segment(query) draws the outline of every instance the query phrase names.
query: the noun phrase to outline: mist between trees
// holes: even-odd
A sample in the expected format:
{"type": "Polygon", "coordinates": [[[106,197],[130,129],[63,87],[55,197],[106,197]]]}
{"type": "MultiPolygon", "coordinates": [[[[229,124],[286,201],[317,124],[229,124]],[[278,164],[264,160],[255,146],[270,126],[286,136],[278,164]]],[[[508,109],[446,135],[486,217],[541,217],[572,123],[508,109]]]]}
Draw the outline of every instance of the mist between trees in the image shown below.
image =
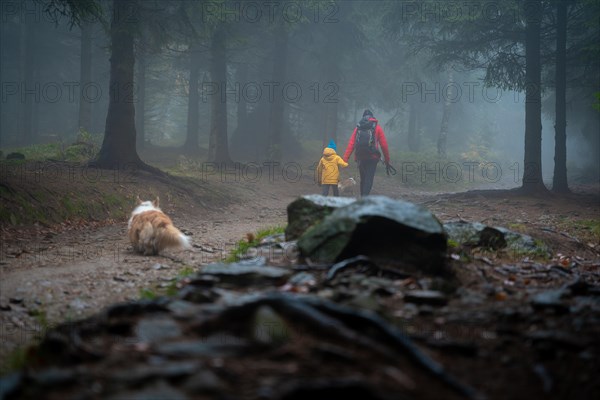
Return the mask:
{"type": "MultiPolygon", "coordinates": [[[[493,161],[428,161],[401,161],[397,163],[397,177],[402,183],[420,186],[440,184],[447,188],[456,185],[460,188],[470,184],[495,184],[500,183],[507,186],[520,184],[524,166],[519,162],[505,163],[493,161]]],[[[308,164],[294,161],[282,162],[267,161],[261,162],[246,162],[222,163],[192,160],[186,162],[184,169],[191,175],[203,182],[229,183],[238,182],[247,184],[260,183],[280,183],[295,184],[307,179],[316,181],[315,169],[317,163],[308,164]]],[[[0,180],[11,180],[22,183],[94,183],[102,182],[119,184],[136,183],[138,166],[132,163],[122,165],[105,172],[85,163],[39,162],[18,164],[0,164],[0,180]]]]}
{"type": "MultiPolygon", "coordinates": [[[[202,82],[200,89],[201,101],[207,103],[214,95],[220,102],[237,103],[257,103],[263,101],[273,103],[278,97],[285,103],[298,103],[305,95],[315,103],[339,103],[340,84],[336,82],[309,82],[303,87],[299,82],[253,82],[202,82]]],[[[471,103],[480,102],[497,103],[508,93],[508,100],[517,103],[525,103],[525,96],[519,92],[506,92],[494,87],[486,87],[480,82],[438,82],[423,81],[419,82],[401,82],[400,90],[402,103],[417,101],[423,103],[435,103],[446,102],[455,103],[464,102],[471,103]]],[[[64,102],[80,104],[80,102],[95,103],[102,102],[104,97],[109,95],[98,82],[87,82],[83,84],[79,82],[3,82],[0,90],[2,103],[6,103],[15,101],[23,103],[30,101],[37,103],[51,103],[64,102]]],[[[134,82],[124,83],[124,88],[115,85],[111,91],[114,102],[124,102],[135,103],[140,102],[138,88],[134,82]],[[129,87],[133,88],[133,92],[127,96],[120,95],[129,87]]]]}
{"type": "Polygon", "coordinates": [[[390,142],[392,160],[404,178],[415,161],[420,174],[437,161],[446,166],[451,162],[497,163],[515,185],[532,192],[549,187],[559,191],[568,190],[567,178],[574,182],[598,181],[600,160],[599,115],[600,67],[598,50],[600,5],[592,0],[404,1],[238,1],[94,0],[89,2],[10,0],[1,2],[0,145],[4,155],[27,146],[52,143],[70,144],[94,140],[99,145],[88,159],[100,167],[113,168],[130,163],[143,169],[145,153],[177,148],[196,165],[303,161],[318,159],[323,146],[332,138],[342,152],[364,109],[372,109],[390,142]],[[520,164],[518,180],[508,166],[520,164]]]}

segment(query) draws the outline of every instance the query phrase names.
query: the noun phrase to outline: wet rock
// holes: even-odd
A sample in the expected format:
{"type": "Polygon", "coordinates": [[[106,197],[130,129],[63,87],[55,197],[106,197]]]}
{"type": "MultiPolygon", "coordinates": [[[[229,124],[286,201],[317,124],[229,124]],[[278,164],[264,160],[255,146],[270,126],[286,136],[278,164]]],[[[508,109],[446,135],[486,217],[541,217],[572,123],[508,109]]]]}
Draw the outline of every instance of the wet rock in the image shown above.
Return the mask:
{"type": "Polygon", "coordinates": [[[23,376],[21,373],[13,373],[0,377],[0,399],[4,399],[16,391],[18,387],[22,384],[23,376]]]}
{"type": "Polygon", "coordinates": [[[516,254],[535,254],[544,255],[548,254],[548,249],[541,241],[537,241],[530,236],[512,231],[502,227],[491,227],[478,222],[469,222],[460,221],[456,222],[450,222],[443,225],[449,239],[464,246],[481,247],[491,248],[496,250],[505,249],[516,254]]]}
{"type": "Polygon", "coordinates": [[[192,302],[180,300],[175,300],[170,303],[167,307],[174,317],[186,319],[198,314],[201,309],[200,305],[197,305],[192,302]]]}
{"type": "Polygon", "coordinates": [[[307,293],[315,287],[316,287],[317,280],[313,274],[305,272],[301,272],[293,275],[280,290],[285,291],[289,291],[294,292],[307,293]]]}
{"type": "Polygon", "coordinates": [[[137,337],[143,342],[154,342],[174,337],[181,335],[181,330],[178,323],[169,317],[165,316],[156,316],[142,319],[137,324],[136,329],[137,337]]]}
{"type": "Polygon", "coordinates": [[[350,198],[330,197],[326,197],[319,195],[307,195],[301,197],[288,205],[287,209],[288,223],[285,233],[285,239],[289,241],[297,239],[312,226],[319,222],[336,209],[351,204],[355,200],[350,198]]]}
{"type": "Polygon", "coordinates": [[[367,382],[363,382],[356,379],[319,379],[308,382],[304,381],[300,382],[294,382],[285,386],[282,390],[283,394],[276,399],[281,400],[297,400],[314,398],[316,399],[325,398],[338,399],[353,398],[365,400],[384,400],[388,397],[381,396],[376,389],[367,382]]]}
{"type": "MultiPolygon", "coordinates": [[[[378,388],[379,379],[375,380],[370,376],[381,376],[382,369],[398,357],[424,368],[427,375],[417,381],[439,377],[438,384],[454,381],[440,366],[424,354],[402,333],[377,314],[340,306],[311,296],[284,295],[277,293],[264,294],[259,292],[246,294],[233,305],[205,304],[200,306],[173,299],[161,305],[166,311],[156,312],[156,303],[136,304],[129,308],[122,307],[110,318],[105,314],[51,330],[43,340],[39,355],[44,355],[43,364],[27,370],[26,375],[1,390],[17,398],[116,398],[139,399],[162,398],[175,399],[192,398],[259,398],[268,392],[271,399],[303,399],[307,396],[334,398],[359,393],[366,399],[381,397],[360,388],[378,388]],[[172,321],[173,313],[187,314],[193,308],[199,309],[197,317],[172,321]],[[118,321],[136,327],[112,332],[108,323],[118,321]],[[327,375],[328,360],[344,367],[335,372],[339,379],[327,375]],[[100,349],[106,352],[94,357],[89,352],[100,349]],[[266,346],[284,345],[266,352],[266,346]],[[307,385],[314,390],[299,390],[307,385]]],[[[382,390],[383,398],[397,398],[398,389],[408,387],[404,379],[388,380],[390,384],[382,390]]],[[[435,393],[444,399],[451,389],[438,386],[435,393]]],[[[424,398],[433,398],[433,390],[425,389],[424,398]]]]}
{"type": "Polygon", "coordinates": [[[147,380],[159,378],[177,378],[191,375],[199,369],[201,363],[194,361],[172,361],[170,362],[165,362],[155,365],[143,365],[131,366],[125,369],[118,370],[112,374],[112,379],[118,381],[130,383],[135,383],[147,380]]]}
{"type": "Polygon", "coordinates": [[[203,338],[198,340],[186,340],[174,342],[167,342],[156,345],[155,350],[157,353],[165,356],[177,358],[202,357],[213,357],[230,356],[235,355],[248,347],[247,341],[237,337],[221,334],[207,338],[203,338]]]}
{"type": "Polygon", "coordinates": [[[293,272],[283,268],[239,262],[230,264],[220,263],[212,264],[202,267],[200,275],[210,275],[218,277],[220,281],[220,285],[227,284],[242,286],[273,284],[282,284],[293,272]]]}
{"type": "Polygon", "coordinates": [[[194,285],[188,285],[183,288],[178,294],[177,296],[182,299],[188,302],[200,304],[201,303],[211,303],[217,300],[219,296],[216,292],[209,288],[193,286],[194,285]]]}
{"type": "Polygon", "coordinates": [[[119,304],[109,307],[106,311],[106,315],[109,317],[121,317],[138,315],[146,313],[159,312],[167,311],[166,304],[168,302],[160,298],[155,300],[145,300],[133,302],[119,304]]]}
{"type": "Polygon", "coordinates": [[[548,247],[541,241],[535,239],[528,235],[518,233],[502,227],[497,227],[495,228],[504,234],[507,244],[507,249],[516,253],[517,254],[529,254],[549,256],[550,254],[548,247]]]}
{"type": "Polygon", "coordinates": [[[490,227],[478,222],[466,222],[461,221],[457,222],[450,222],[443,225],[446,232],[447,232],[449,239],[466,246],[477,246],[486,247],[494,249],[500,249],[506,247],[507,243],[502,232],[497,229],[490,227]]]}
{"type": "Polygon", "coordinates": [[[569,306],[562,301],[562,297],[567,294],[568,290],[564,289],[557,289],[555,290],[550,290],[539,293],[533,296],[531,300],[531,303],[534,309],[540,310],[549,309],[553,310],[559,313],[565,313],[569,311],[569,306]]]}
{"type": "Polygon", "coordinates": [[[123,399],[132,400],[168,399],[171,400],[186,400],[190,398],[179,390],[174,388],[164,381],[161,380],[155,384],[136,391],[122,392],[108,398],[111,400],[123,399]]]}
{"type": "Polygon", "coordinates": [[[76,378],[75,371],[67,369],[57,368],[51,368],[32,374],[30,377],[35,383],[44,386],[52,386],[69,383],[75,381],[76,378]]]}
{"type": "Polygon", "coordinates": [[[283,319],[269,306],[261,306],[256,310],[253,321],[252,330],[253,339],[259,343],[269,345],[281,344],[289,339],[289,328],[283,319]]]}
{"type": "Polygon", "coordinates": [[[219,392],[225,388],[224,384],[221,380],[215,373],[210,370],[202,370],[189,378],[183,385],[183,388],[188,392],[192,394],[209,393],[219,392]]]}
{"type": "Polygon", "coordinates": [[[444,294],[438,291],[430,290],[414,290],[407,292],[404,296],[404,301],[411,303],[427,305],[436,306],[443,306],[447,304],[448,300],[444,294]]]}
{"type": "Polygon", "coordinates": [[[285,235],[283,234],[273,234],[262,238],[259,243],[259,246],[267,246],[277,244],[285,241],[285,235]]]}
{"type": "Polygon", "coordinates": [[[305,272],[301,272],[296,274],[295,274],[289,279],[288,283],[292,284],[293,285],[307,285],[311,286],[316,284],[316,279],[314,275],[310,273],[305,272]]]}
{"type": "Polygon", "coordinates": [[[369,196],[343,207],[337,208],[320,223],[309,230],[297,241],[301,255],[314,261],[328,263],[336,262],[358,255],[364,255],[381,260],[394,260],[432,272],[440,272],[444,264],[447,242],[441,223],[427,210],[417,205],[407,202],[395,200],[382,196],[369,196]]]}
{"type": "Polygon", "coordinates": [[[212,287],[219,283],[220,279],[216,276],[210,275],[196,275],[191,277],[190,278],[189,285],[199,286],[212,287]]]}

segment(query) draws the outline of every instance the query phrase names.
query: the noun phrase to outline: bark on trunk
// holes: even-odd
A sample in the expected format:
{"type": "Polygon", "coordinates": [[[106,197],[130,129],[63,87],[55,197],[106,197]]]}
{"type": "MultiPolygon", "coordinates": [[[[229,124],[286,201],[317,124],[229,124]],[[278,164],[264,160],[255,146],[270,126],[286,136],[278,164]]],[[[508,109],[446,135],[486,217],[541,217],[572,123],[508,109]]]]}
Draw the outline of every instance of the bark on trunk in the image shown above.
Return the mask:
{"type": "Polygon", "coordinates": [[[137,19],[131,17],[131,11],[137,9],[137,0],[113,0],[113,18],[111,24],[111,47],[110,70],[109,104],[103,143],[97,158],[93,165],[102,168],[112,169],[131,168],[132,164],[145,166],[139,158],[136,148],[135,112],[133,95],[134,55],[134,41],[133,34],[135,30],[134,24],[137,19]]]}
{"type": "Polygon", "coordinates": [[[566,138],[566,48],[567,26],[567,4],[566,0],[559,0],[557,3],[557,30],[555,79],[556,83],[555,126],[555,147],[553,184],[552,191],[560,193],[568,193],[567,171],[566,160],[567,155],[566,138]]]}
{"type": "Polygon", "coordinates": [[[542,179],[541,146],[542,135],[541,112],[541,77],[540,42],[540,21],[542,12],[540,0],[528,0],[524,5],[526,24],[526,62],[525,85],[526,96],[524,170],[522,186],[522,191],[529,194],[547,191],[542,179]]]}

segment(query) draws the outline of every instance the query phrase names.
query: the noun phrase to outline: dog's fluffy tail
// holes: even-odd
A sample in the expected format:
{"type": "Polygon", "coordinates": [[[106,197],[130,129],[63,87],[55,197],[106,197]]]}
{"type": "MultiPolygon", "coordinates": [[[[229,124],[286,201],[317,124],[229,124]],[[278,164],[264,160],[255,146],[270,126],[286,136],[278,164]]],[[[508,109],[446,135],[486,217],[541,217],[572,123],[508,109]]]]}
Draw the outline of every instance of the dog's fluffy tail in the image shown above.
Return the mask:
{"type": "Polygon", "coordinates": [[[154,228],[151,222],[146,222],[140,230],[136,250],[145,254],[157,254],[167,248],[177,248],[182,247],[187,249],[191,248],[188,237],[171,224],[167,224],[156,228],[154,228]]]}
{"type": "Polygon", "coordinates": [[[155,241],[156,239],[155,247],[159,252],[166,248],[179,247],[185,248],[189,249],[191,246],[189,242],[189,238],[180,231],[173,225],[168,225],[163,228],[163,227],[157,229],[156,236],[155,241]]]}

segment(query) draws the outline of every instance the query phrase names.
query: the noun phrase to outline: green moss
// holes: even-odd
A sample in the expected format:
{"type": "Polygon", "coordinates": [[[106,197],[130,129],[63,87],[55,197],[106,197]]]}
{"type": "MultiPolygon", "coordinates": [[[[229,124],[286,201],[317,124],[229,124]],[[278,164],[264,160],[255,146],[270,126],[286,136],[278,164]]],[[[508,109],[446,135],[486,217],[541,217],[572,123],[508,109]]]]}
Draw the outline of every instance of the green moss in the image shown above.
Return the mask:
{"type": "Polygon", "coordinates": [[[140,299],[145,300],[153,300],[157,298],[158,296],[152,289],[146,288],[142,288],[141,290],[140,288],[139,295],[140,299]]]}
{"type": "Polygon", "coordinates": [[[557,224],[558,231],[564,231],[584,242],[600,242],[600,219],[583,219],[579,220],[567,217],[563,217],[557,224]]]}
{"type": "Polygon", "coordinates": [[[520,223],[509,223],[507,227],[508,227],[508,229],[520,232],[524,232],[526,230],[526,226],[524,224],[520,223]]]}
{"type": "Polygon", "coordinates": [[[194,267],[190,266],[186,266],[180,270],[177,275],[178,280],[179,279],[182,279],[190,276],[196,273],[196,269],[194,267]]]}
{"type": "Polygon", "coordinates": [[[269,236],[281,234],[285,233],[285,227],[281,226],[277,226],[264,229],[257,231],[252,241],[245,240],[243,239],[237,242],[235,248],[231,251],[229,256],[225,260],[225,262],[235,262],[237,261],[248,252],[249,249],[255,247],[259,245],[262,239],[269,236]]]}
{"type": "Polygon", "coordinates": [[[551,258],[551,253],[549,249],[546,244],[542,241],[538,239],[533,239],[533,246],[528,246],[511,243],[509,242],[510,253],[513,257],[517,258],[528,257],[528,258],[546,261],[551,258]]]}
{"type": "Polygon", "coordinates": [[[600,240],[600,220],[588,219],[590,220],[585,220],[577,221],[576,223],[582,228],[589,231],[596,239],[600,240]]]}
{"type": "Polygon", "coordinates": [[[178,292],[180,288],[179,282],[184,279],[193,275],[197,272],[196,268],[189,266],[184,266],[178,273],[176,277],[172,279],[171,283],[169,285],[166,289],[165,294],[168,296],[175,296],[178,292]]]}
{"type": "Polygon", "coordinates": [[[449,238],[447,241],[447,247],[450,248],[459,248],[460,246],[460,244],[456,241],[452,239],[449,238]]]}
{"type": "Polygon", "coordinates": [[[24,153],[27,159],[45,160],[48,159],[59,159],[63,157],[62,151],[62,147],[60,143],[52,143],[48,144],[43,144],[30,146],[22,149],[23,155],[24,153]]]}

